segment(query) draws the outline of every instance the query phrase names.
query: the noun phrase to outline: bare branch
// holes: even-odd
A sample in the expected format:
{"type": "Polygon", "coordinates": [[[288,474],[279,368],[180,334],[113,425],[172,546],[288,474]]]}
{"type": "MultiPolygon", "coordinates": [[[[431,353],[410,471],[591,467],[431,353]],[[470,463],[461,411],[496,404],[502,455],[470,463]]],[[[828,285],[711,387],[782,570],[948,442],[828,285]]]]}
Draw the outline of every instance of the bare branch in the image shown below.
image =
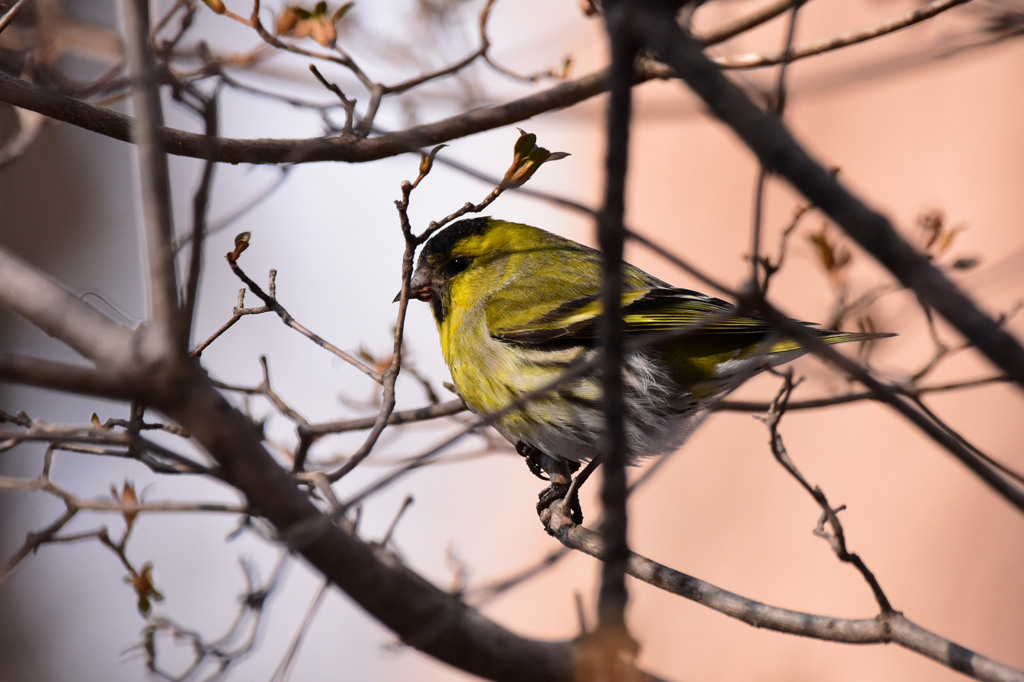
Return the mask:
{"type": "Polygon", "coordinates": [[[191,365],[182,365],[178,394],[164,397],[160,408],[190,430],[227,472],[230,479],[280,532],[281,537],[356,601],[409,644],[472,673],[503,680],[567,680],[571,678],[571,645],[565,642],[541,642],[521,638],[468,609],[458,599],[443,592],[391,558],[383,549],[364,543],[343,520],[336,525],[319,513],[296,483],[263,448],[244,417],[231,408],[212,387],[203,373],[191,365]]]}
{"type": "Polygon", "coordinates": [[[802,346],[842,370],[874,392],[878,400],[894,408],[924,433],[952,454],[1001,496],[1024,512],[1024,487],[1006,478],[1002,471],[966,445],[940,422],[936,422],[904,399],[899,388],[890,387],[877,379],[861,365],[822,343],[813,332],[795,322],[758,296],[749,303],[788,336],[799,342],[802,346]]]}
{"type": "MultiPolygon", "coordinates": [[[[301,139],[240,139],[222,138],[214,156],[217,161],[232,163],[297,163],[323,161],[362,162],[412,152],[461,137],[507,125],[556,109],[570,106],[605,92],[609,72],[605,70],[552,86],[547,89],[507,103],[462,113],[440,121],[370,138],[348,135],[331,138],[301,139]]],[[[0,72],[0,100],[113,138],[128,141],[131,121],[128,117],[43,88],[0,72]]],[[[172,154],[204,159],[204,135],[164,127],[162,131],[163,148],[172,154]]],[[[705,44],[713,44],[768,19],[790,6],[779,3],[735,26],[703,37],[705,44]]],[[[638,64],[635,83],[672,77],[672,69],[648,60],[638,64]]],[[[310,53],[311,57],[337,61],[335,57],[310,53]]],[[[954,4],[954,0],[942,0],[932,5],[954,4]]],[[[247,20],[239,18],[243,23],[258,22],[256,17],[247,20]]],[[[956,5],[968,0],[955,0],[956,5]]]]}
{"type": "Polygon", "coordinates": [[[41,359],[5,354],[0,354],[0,379],[7,381],[79,394],[126,400],[132,395],[122,380],[112,379],[108,373],[85,367],[53,362],[41,359]]]}
{"type": "MultiPolygon", "coordinates": [[[[761,244],[763,225],[763,213],[766,187],[769,170],[763,165],[759,165],[755,191],[750,261],[751,261],[751,282],[760,283],[759,267],[764,263],[761,254],[761,244]]],[[[774,100],[771,104],[771,113],[781,120],[784,112],[786,99],[786,77],[792,54],[792,46],[795,36],[798,12],[804,4],[802,0],[793,2],[785,37],[785,43],[783,51],[784,57],[777,74],[774,95],[774,100]]],[[[769,271],[766,266],[763,284],[759,287],[763,292],[768,287],[769,271]]]]}
{"type": "MultiPolygon", "coordinates": [[[[343,49],[307,50],[273,35],[261,22],[261,3],[255,0],[251,16],[224,14],[261,34],[267,45],[243,54],[214,56],[199,49],[200,66],[181,71],[179,61],[194,58],[184,38],[203,5],[178,0],[158,22],[150,38],[146,8],[126,0],[131,79],[109,76],[76,91],[120,98],[133,94],[135,120],[54,92],[0,72],[0,100],[139,145],[153,322],[136,333],[111,321],[30,267],[0,250],[0,302],[93,361],[95,368],[0,354],[0,379],[132,401],[129,419],[93,419],[93,428],[44,425],[41,420],[0,412],[0,453],[30,441],[50,443],[42,477],[35,480],[0,477],[0,490],[28,490],[62,499],[67,513],[30,538],[0,570],[0,581],[23,557],[50,542],[98,541],[115,553],[143,596],[156,588],[127,560],[125,536],[112,539],[106,528],[63,534],[66,524],[82,509],[132,516],[142,512],[195,510],[234,513],[283,546],[282,555],[298,552],[325,576],[323,584],[278,673],[285,674],[329,585],[337,585],[405,643],[472,673],[500,680],[580,680],[591,671],[619,679],[644,676],[632,667],[624,616],[625,570],[759,626],[841,642],[895,642],[981,679],[1022,680],[1021,674],[918,627],[893,609],[875,582],[878,618],[841,619],[777,609],[722,591],[630,553],[625,540],[627,490],[622,465],[621,355],[668,337],[624,341],[616,326],[622,250],[625,182],[631,87],[652,78],[676,78],[674,68],[749,142],[768,171],[779,171],[815,203],[853,232],[908,284],[947,303],[936,306],[973,340],[982,338],[989,355],[1011,351],[998,377],[926,387],[919,384],[952,353],[936,334],[932,356],[914,373],[887,385],[853,362],[837,360],[784,322],[752,285],[734,293],[742,307],[763,312],[783,333],[837,363],[871,390],[787,405],[791,409],[865,399],[887,402],[961,460],[1004,497],[1024,509],[1020,477],[971,446],[920,399],[924,393],[994,381],[1024,381],[1024,351],[994,323],[970,305],[937,269],[909,256],[915,250],[893,236],[889,223],[828,179],[779,126],[734,89],[700,53],[700,43],[679,30],[667,4],[605,0],[615,55],[611,68],[505,103],[397,132],[381,132],[372,122],[394,96],[448,76],[466,76],[473,62],[522,78],[491,59],[487,22],[494,0],[487,0],[479,22],[479,46],[441,68],[387,85],[374,79],[343,49]],[[607,512],[604,540],[566,521],[558,504],[545,511],[545,522],[567,547],[581,548],[605,560],[597,630],[590,632],[582,615],[580,639],[544,642],[523,638],[493,623],[467,604],[459,582],[454,595],[427,582],[390,549],[390,528],[381,542],[366,541],[357,534],[358,511],[352,505],[430,460],[452,441],[478,430],[502,414],[453,419],[465,428],[453,438],[408,460],[381,462],[395,469],[343,503],[330,483],[378,448],[387,426],[460,413],[461,400],[439,403],[428,389],[425,407],[395,413],[395,382],[402,363],[402,339],[410,270],[416,246],[443,224],[491,204],[505,188],[502,182],[478,205],[468,203],[417,235],[407,212],[410,197],[434,158],[429,157],[415,182],[403,183],[399,211],[406,247],[403,257],[403,293],[390,357],[361,361],[335,348],[292,319],[276,298],[273,273],[266,292],[237,267],[238,250],[228,261],[264,305],[244,308],[244,288],[229,321],[185,358],[190,315],[196,308],[212,171],[218,161],[285,164],[328,160],[367,161],[410,152],[572,104],[612,90],[607,184],[599,238],[606,251],[607,328],[600,330],[606,353],[521,398],[510,410],[588,371],[603,373],[610,449],[603,499],[607,512]],[[302,407],[274,391],[265,359],[259,387],[223,386],[211,381],[196,359],[204,349],[245,315],[273,312],[295,329],[382,384],[381,409],[373,417],[309,424],[302,407]],[[225,70],[253,65],[282,50],[339,65],[357,79],[363,116],[356,116],[356,102],[314,70],[314,74],[341,101],[322,104],[265,93],[320,115],[331,138],[297,140],[220,140],[212,105],[202,134],[164,128],[160,120],[159,85],[166,82],[199,113],[200,87],[233,84],[225,70]],[[130,459],[160,472],[196,474],[227,481],[247,498],[242,506],[132,502],[80,499],[49,481],[49,467],[57,450],[130,459]],[[269,452],[266,437],[241,410],[232,409],[222,394],[232,391],[248,405],[248,394],[265,397],[274,413],[292,421],[300,441],[291,473],[269,452]],[[193,196],[191,229],[173,246],[166,154],[204,158],[205,171],[193,196]],[[368,429],[361,447],[336,469],[301,470],[310,447],[322,435],[368,429]],[[148,427],[160,428],[208,453],[217,464],[205,466],[141,437],[148,427]],[[188,241],[193,245],[181,290],[175,283],[175,253],[188,241]],[[167,416],[166,423],[146,422],[143,402],[167,416]],[[633,56],[652,47],[674,67],[633,56]],[[625,670],[604,666],[609,651],[628,661],[625,670]]],[[[196,661],[227,666],[252,648],[271,582],[261,589],[248,573],[249,593],[229,634],[213,642],[169,621],[152,621],[142,644],[154,674],[177,680],[147,655],[155,634],[178,633],[198,651],[196,661]]],[[[801,5],[803,0],[773,0],[754,13],[705,36],[704,45],[729,38],[801,5]]],[[[895,30],[903,16],[859,32],[809,45],[805,57],[895,30]]],[[[837,555],[848,556],[836,514],[822,494],[819,498],[837,555]]],[[[967,0],[934,0],[914,14],[932,16],[967,0]]],[[[753,281],[758,278],[760,243],[755,231],[753,281]]],[[[586,207],[561,198],[560,204],[595,214],[586,207]]],[[[496,586],[493,595],[524,576],[516,576],[496,586]]],[[[836,314],[846,314],[848,300],[844,296],[836,314]]],[[[0,17],[0,28],[22,4],[0,17]]],[[[671,333],[684,336],[700,325],[671,333]]],[[[777,101],[785,94],[781,75],[777,101]]]]}
{"type": "MultiPolygon", "coordinates": [[[[398,425],[418,422],[458,414],[466,411],[465,402],[461,398],[419,408],[394,412],[388,417],[387,425],[398,425]]],[[[312,437],[317,437],[328,434],[372,428],[377,420],[377,416],[319,423],[299,427],[300,435],[307,434],[312,437]]]]}
{"type": "Polygon", "coordinates": [[[624,326],[622,314],[625,191],[632,110],[632,90],[635,60],[642,43],[633,19],[637,3],[618,0],[605,3],[605,17],[611,56],[609,79],[611,94],[607,112],[604,205],[597,218],[597,233],[602,252],[600,300],[603,312],[600,324],[602,409],[604,420],[603,446],[599,458],[603,468],[601,499],[605,517],[600,530],[608,551],[602,566],[598,608],[598,628],[608,633],[611,649],[605,655],[616,658],[621,651],[634,656],[638,647],[628,634],[625,621],[627,597],[625,582],[626,561],[629,553],[627,538],[627,486],[625,468],[628,458],[625,420],[627,412],[623,373],[625,355],[624,326]]]}
{"type": "Polygon", "coordinates": [[[66,509],[61,516],[48,526],[40,531],[29,534],[24,543],[0,568],[0,584],[10,576],[20,563],[28,556],[35,552],[39,547],[48,542],[76,516],[77,511],[72,509],[66,509]]]}
{"type": "Polygon", "coordinates": [[[0,17],[0,33],[13,21],[21,7],[25,4],[26,0],[16,0],[0,17]]]}
{"type": "Polygon", "coordinates": [[[204,100],[202,112],[208,148],[199,185],[194,194],[189,259],[183,299],[182,320],[185,346],[189,344],[197,302],[204,242],[207,232],[207,218],[215,164],[213,160],[218,138],[218,112],[216,96],[204,100]]]}
{"type": "MultiPolygon", "coordinates": [[[[755,627],[830,641],[864,644],[895,643],[977,679],[995,682],[1024,682],[1024,673],[975,652],[927,630],[895,611],[887,612],[870,619],[847,619],[795,611],[769,605],[719,588],[707,582],[667,567],[641,555],[630,553],[627,570],[631,576],[662,589],[703,605],[755,627]]],[[[542,516],[546,527],[563,545],[602,560],[605,555],[605,546],[599,534],[574,524],[558,507],[552,507],[546,516],[542,516]]]]}
{"type": "Polygon", "coordinates": [[[874,574],[859,555],[848,550],[845,531],[838,517],[838,513],[842,508],[833,508],[822,490],[817,486],[812,486],[803,475],[789,456],[779,430],[781,419],[787,408],[787,403],[796,385],[792,378],[792,370],[784,375],[783,384],[772,403],[772,408],[763,420],[769,429],[770,437],[769,444],[774,457],[814,500],[823,511],[814,534],[830,541],[830,545],[839,560],[854,566],[872,591],[881,614],[885,615],[894,611],[892,605],[874,574]],[[826,523],[831,527],[831,534],[824,527],[826,523]]]}
{"type": "MultiPolygon", "coordinates": [[[[1008,377],[1000,375],[960,381],[949,382],[927,386],[908,387],[903,390],[909,395],[916,396],[935,393],[943,393],[993,384],[1011,382],[1008,377]]],[[[838,395],[818,398],[789,401],[787,409],[791,411],[812,409],[868,400],[877,400],[877,395],[872,391],[858,391],[838,395]]],[[[718,411],[765,412],[770,409],[771,403],[767,401],[744,401],[731,399],[719,402],[712,408],[718,411]]]]}
{"type": "MultiPolygon", "coordinates": [[[[365,162],[410,153],[479,132],[517,123],[527,118],[583,101],[604,91],[607,73],[599,72],[508,103],[469,111],[440,121],[369,138],[351,136],[305,139],[249,139],[221,138],[214,156],[218,162],[270,164],[328,161],[365,162]]],[[[130,117],[59,94],[0,72],[0,101],[19,106],[115,139],[130,141],[130,117]]],[[[203,159],[205,135],[163,127],[161,139],[163,148],[176,155],[203,159]]],[[[670,75],[662,67],[646,76],[640,76],[640,80],[670,75]]]]}
{"type": "Polygon", "coordinates": [[[668,15],[645,12],[645,34],[658,52],[708,105],[758,156],[766,167],[783,176],[895,275],[903,284],[917,293],[926,304],[934,308],[976,346],[994,364],[1024,388],[1024,348],[1009,334],[983,312],[947,276],[921,256],[915,248],[900,237],[886,218],[866,205],[851,193],[821,165],[811,158],[780,123],[763,112],[704,55],[698,41],[678,28],[668,15]]]}
{"type": "Polygon", "coordinates": [[[708,46],[723,42],[759,26],[782,14],[806,0],[776,0],[776,2],[755,10],[748,14],[732,22],[723,24],[709,33],[698,37],[704,45],[708,46]]]}
{"type": "Polygon", "coordinates": [[[299,648],[308,632],[314,618],[320,607],[323,603],[330,587],[330,581],[324,581],[319,588],[308,606],[300,627],[293,638],[285,654],[270,680],[274,682],[282,682],[287,679],[299,648]]]}
{"type": "MultiPolygon", "coordinates": [[[[113,322],[35,269],[0,247],[0,305],[8,307],[48,334],[59,339],[96,364],[104,372],[115,368],[123,370],[123,364],[134,355],[130,331],[113,322]]],[[[123,378],[124,372],[109,374],[111,384],[123,378]]]]}
{"type": "MultiPolygon", "coordinates": [[[[121,3],[125,21],[125,50],[132,84],[131,97],[135,115],[130,136],[137,147],[139,162],[143,220],[149,269],[149,291],[151,303],[151,331],[143,336],[144,351],[163,358],[173,349],[184,350],[187,342],[187,332],[183,333],[183,320],[179,319],[177,284],[172,245],[173,227],[171,215],[170,184],[167,159],[160,136],[163,120],[158,88],[159,80],[149,43],[149,3],[125,0],[121,3]]],[[[208,140],[203,144],[209,148],[208,140]]]]}
{"type": "Polygon", "coordinates": [[[926,5],[913,10],[901,16],[893,18],[875,25],[822,40],[806,45],[797,46],[790,51],[784,51],[767,55],[747,55],[715,58],[715,62],[725,69],[745,69],[775,65],[788,61],[796,61],[871,40],[907,28],[955,7],[972,1],[970,0],[934,0],[926,5]]]}
{"type": "MultiPolygon", "coordinates": [[[[340,349],[299,323],[278,301],[273,290],[268,294],[240,268],[234,254],[228,252],[227,259],[233,273],[259,298],[264,301],[268,310],[274,312],[288,326],[365,374],[378,383],[382,383],[382,376],[378,372],[350,354],[340,349]]],[[[264,312],[260,309],[248,309],[240,310],[236,309],[232,319],[218,330],[212,337],[194,350],[192,355],[197,355],[211,342],[239,319],[242,315],[264,312]]],[[[271,271],[271,283],[276,276],[276,271],[271,271]]]]}

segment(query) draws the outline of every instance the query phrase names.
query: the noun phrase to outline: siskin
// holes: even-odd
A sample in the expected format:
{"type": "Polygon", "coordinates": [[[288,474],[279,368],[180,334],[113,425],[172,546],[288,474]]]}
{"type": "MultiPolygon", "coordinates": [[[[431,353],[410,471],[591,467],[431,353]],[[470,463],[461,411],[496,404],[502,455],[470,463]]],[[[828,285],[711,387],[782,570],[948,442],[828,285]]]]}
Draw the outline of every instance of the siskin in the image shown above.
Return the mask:
{"type": "MultiPolygon", "coordinates": [[[[411,283],[411,297],[430,303],[439,331],[441,348],[455,385],[470,410],[482,416],[502,412],[494,421],[495,428],[521,451],[535,449],[553,457],[574,462],[590,460],[599,450],[603,429],[600,378],[594,369],[509,409],[516,400],[555,381],[566,369],[596,356],[599,330],[601,271],[601,252],[532,226],[483,217],[456,221],[430,238],[420,253],[411,283]]],[[[644,345],[627,342],[623,371],[626,433],[629,461],[677,450],[695,429],[711,401],[763,369],[793,360],[805,352],[797,342],[778,336],[764,319],[740,313],[728,302],[693,291],[676,288],[631,265],[624,264],[622,310],[626,339],[693,326],[692,332],[644,345]]],[[[890,335],[817,330],[821,340],[830,344],[866,340],[890,335]]]]}

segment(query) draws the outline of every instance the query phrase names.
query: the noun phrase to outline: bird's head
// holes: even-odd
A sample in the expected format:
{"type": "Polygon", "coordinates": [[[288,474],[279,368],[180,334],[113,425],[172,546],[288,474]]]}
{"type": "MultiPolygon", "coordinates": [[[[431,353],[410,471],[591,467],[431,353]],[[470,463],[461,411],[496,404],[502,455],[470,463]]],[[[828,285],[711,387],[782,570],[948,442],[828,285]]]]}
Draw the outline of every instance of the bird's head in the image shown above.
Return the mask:
{"type": "MultiPolygon", "coordinates": [[[[428,240],[419,255],[410,285],[411,298],[431,303],[435,317],[439,324],[445,320],[453,306],[468,307],[505,283],[509,275],[509,261],[515,254],[545,248],[547,239],[554,236],[542,230],[525,225],[497,220],[486,216],[458,221],[439,231],[428,240]]],[[[517,258],[516,270],[523,264],[517,258]]]]}

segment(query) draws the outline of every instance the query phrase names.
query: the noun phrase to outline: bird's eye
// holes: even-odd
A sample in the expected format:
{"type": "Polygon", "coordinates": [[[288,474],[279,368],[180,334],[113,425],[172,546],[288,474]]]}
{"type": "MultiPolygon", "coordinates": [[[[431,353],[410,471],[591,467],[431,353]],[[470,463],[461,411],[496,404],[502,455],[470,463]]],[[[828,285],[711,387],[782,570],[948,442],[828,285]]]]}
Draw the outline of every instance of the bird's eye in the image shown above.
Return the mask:
{"type": "Polygon", "coordinates": [[[470,259],[466,257],[460,256],[450,259],[444,268],[444,272],[449,278],[464,271],[470,266],[470,259]]]}

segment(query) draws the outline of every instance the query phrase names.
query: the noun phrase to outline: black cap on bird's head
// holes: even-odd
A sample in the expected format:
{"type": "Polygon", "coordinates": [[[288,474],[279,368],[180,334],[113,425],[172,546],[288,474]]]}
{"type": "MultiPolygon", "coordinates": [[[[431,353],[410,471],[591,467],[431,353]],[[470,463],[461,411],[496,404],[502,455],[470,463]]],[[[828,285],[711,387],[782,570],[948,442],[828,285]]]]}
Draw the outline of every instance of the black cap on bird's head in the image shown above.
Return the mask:
{"type": "MultiPolygon", "coordinates": [[[[470,262],[469,258],[452,253],[456,246],[469,236],[484,234],[492,220],[488,217],[477,217],[459,221],[445,227],[430,237],[424,245],[419,255],[410,284],[410,297],[419,300],[431,303],[438,321],[442,320],[445,315],[443,298],[447,290],[447,280],[467,268],[470,262]]],[[[393,301],[399,301],[401,293],[393,301]]]]}
{"type": "Polygon", "coordinates": [[[491,225],[492,221],[490,217],[485,216],[460,220],[445,227],[431,236],[425,244],[420,254],[417,264],[417,269],[423,265],[424,260],[439,255],[450,256],[458,243],[471,236],[484,234],[491,225]]]}

